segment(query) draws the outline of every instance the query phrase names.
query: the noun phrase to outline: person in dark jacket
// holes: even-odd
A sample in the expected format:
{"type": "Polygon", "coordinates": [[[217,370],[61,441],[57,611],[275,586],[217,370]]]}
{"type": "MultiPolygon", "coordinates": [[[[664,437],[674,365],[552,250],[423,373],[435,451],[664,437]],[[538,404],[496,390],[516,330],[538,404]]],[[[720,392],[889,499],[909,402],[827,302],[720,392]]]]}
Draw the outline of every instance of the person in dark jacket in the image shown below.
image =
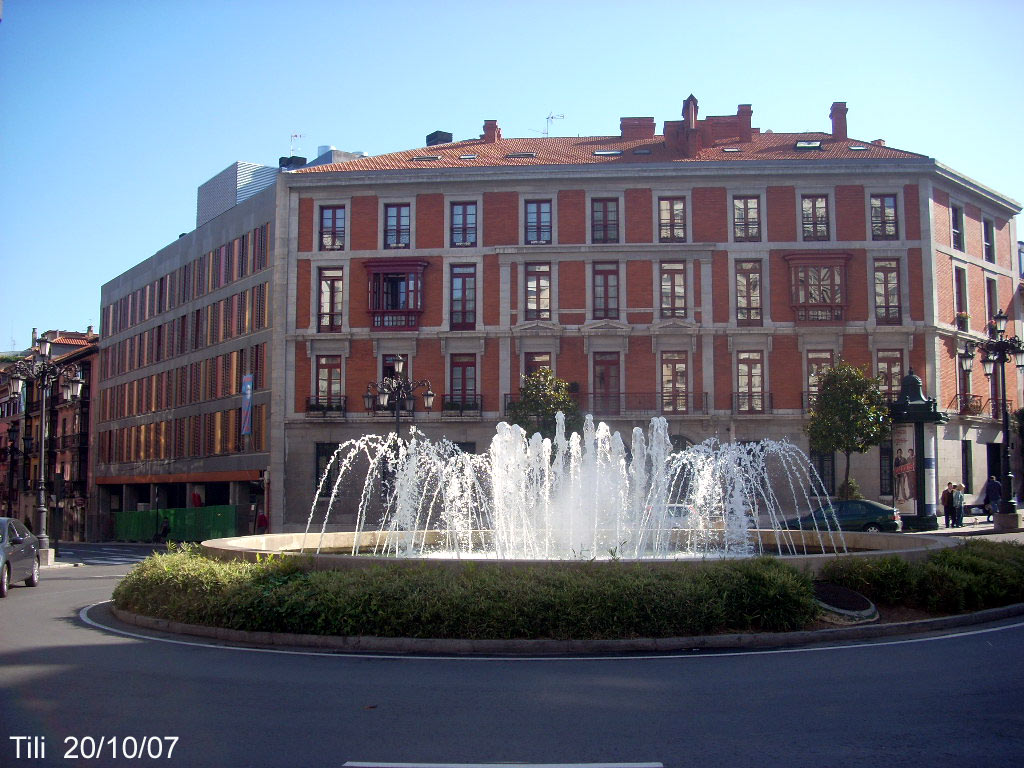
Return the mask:
{"type": "Polygon", "coordinates": [[[985,487],[985,496],[984,501],[987,518],[986,522],[991,522],[993,513],[998,510],[1002,497],[1002,486],[995,476],[990,476],[985,487]]]}
{"type": "Polygon", "coordinates": [[[942,492],[940,500],[944,512],[945,520],[945,525],[947,529],[953,527],[954,517],[953,497],[954,491],[954,486],[952,482],[948,482],[946,489],[942,492]]]}
{"type": "Polygon", "coordinates": [[[965,500],[964,497],[964,486],[961,484],[957,484],[952,495],[953,509],[953,527],[963,527],[964,509],[965,500]]]}

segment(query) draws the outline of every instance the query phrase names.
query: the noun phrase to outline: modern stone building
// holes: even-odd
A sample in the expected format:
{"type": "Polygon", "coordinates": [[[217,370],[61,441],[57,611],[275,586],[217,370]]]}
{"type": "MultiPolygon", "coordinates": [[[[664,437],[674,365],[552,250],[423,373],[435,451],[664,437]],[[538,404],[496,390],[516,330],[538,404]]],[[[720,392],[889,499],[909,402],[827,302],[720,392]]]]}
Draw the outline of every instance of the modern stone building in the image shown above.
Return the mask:
{"type": "MultiPolygon", "coordinates": [[[[485,121],[481,137],[457,142],[439,131],[421,148],[371,158],[330,151],[311,164],[285,157],[271,185],[222,212],[103,288],[98,476],[111,505],[192,501],[257,504],[266,489],[273,531],[304,525],[320,469],[338,441],[395,428],[394,412],[363,404],[368,385],[391,373],[401,358],[411,379],[428,380],[437,398],[428,412],[420,396],[399,421],[483,452],[523,373],[545,365],[575,386],[582,408],[624,433],[663,415],[679,442],[787,438],[800,445],[816,372],[842,358],[881,376],[892,396],[911,367],[951,419],[937,433],[939,479],[978,483],[995,465],[1002,426],[993,416],[1001,399],[978,367],[964,375],[957,361],[965,341],[985,339],[988,319],[1000,308],[1020,322],[1014,217],[1019,204],[928,157],[848,135],[846,104],[832,104],[828,132],[782,133],[755,128],[749,104],[730,115],[701,118],[693,96],[659,134],[652,118],[621,117],[616,135],[573,138],[504,138],[495,120],[485,121]],[[251,410],[243,405],[243,376],[253,375],[251,410]],[[253,432],[241,434],[249,412],[253,432]]],[[[890,446],[854,458],[853,472],[866,496],[888,500],[894,492],[890,446]]],[[[834,484],[834,456],[813,457],[827,483],[834,484]]],[[[1020,400],[1020,379],[1008,370],[1009,400],[1020,400]]]]}

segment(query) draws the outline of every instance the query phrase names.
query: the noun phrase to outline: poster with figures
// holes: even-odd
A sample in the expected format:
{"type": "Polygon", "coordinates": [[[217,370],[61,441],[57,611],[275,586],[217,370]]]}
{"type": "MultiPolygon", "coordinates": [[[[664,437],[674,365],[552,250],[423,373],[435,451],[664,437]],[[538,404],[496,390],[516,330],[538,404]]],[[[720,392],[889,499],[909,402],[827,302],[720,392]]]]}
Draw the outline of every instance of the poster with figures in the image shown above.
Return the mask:
{"type": "Polygon", "coordinates": [[[892,437],[893,445],[893,466],[894,504],[902,514],[916,514],[916,461],[914,445],[914,426],[911,424],[893,425],[892,437]]]}

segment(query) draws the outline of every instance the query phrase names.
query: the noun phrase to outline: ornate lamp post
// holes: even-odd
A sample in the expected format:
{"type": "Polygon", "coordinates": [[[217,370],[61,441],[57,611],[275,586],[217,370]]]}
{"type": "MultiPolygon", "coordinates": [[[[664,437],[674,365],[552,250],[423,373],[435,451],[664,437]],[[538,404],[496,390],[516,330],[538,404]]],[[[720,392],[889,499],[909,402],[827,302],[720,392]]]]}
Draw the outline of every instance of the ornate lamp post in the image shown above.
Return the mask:
{"type": "MultiPolygon", "coordinates": [[[[51,361],[49,341],[41,337],[36,346],[33,359],[16,361],[4,371],[9,375],[12,396],[20,396],[25,381],[36,381],[40,395],[40,453],[39,470],[36,485],[37,500],[36,515],[36,534],[39,540],[40,549],[49,550],[49,538],[47,534],[47,504],[45,487],[47,456],[47,397],[52,394],[53,384],[63,378],[62,393],[65,399],[76,399],[80,396],[83,382],[78,365],[60,366],[51,361]]],[[[25,435],[26,455],[31,444],[31,435],[25,435]]]]}
{"type": "Polygon", "coordinates": [[[381,409],[387,408],[389,404],[394,408],[395,420],[395,433],[400,437],[400,415],[402,410],[412,411],[414,407],[416,390],[426,387],[423,397],[424,408],[431,411],[435,395],[428,380],[423,380],[412,382],[403,375],[404,361],[401,357],[397,357],[394,364],[394,376],[385,376],[381,381],[369,383],[363,396],[365,409],[372,412],[377,405],[381,409]]]}
{"type": "Polygon", "coordinates": [[[17,500],[15,464],[21,453],[18,447],[20,436],[20,429],[17,421],[12,421],[8,427],[8,445],[7,466],[8,470],[7,511],[9,516],[16,517],[17,500]]]}
{"type": "MultiPolygon", "coordinates": [[[[962,368],[966,371],[972,370],[975,350],[979,349],[984,353],[982,363],[986,377],[990,377],[997,372],[996,384],[999,395],[998,405],[1002,421],[1001,472],[1003,490],[999,513],[1006,515],[1016,515],[1017,510],[1009,459],[1009,411],[1006,387],[1005,364],[1012,359],[1018,369],[1024,368],[1024,342],[1018,336],[1004,337],[1009,317],[1000,309],[992,320],[995,333],[986,341],[977,343],[967,342],[964,351],[960,356],[962,368]]],[[[1010,521],[1008,525],[1016,529],[1016,524],[1010,521]]],[[[997,521],[997,528],[1001,527],[997,521]]]]}

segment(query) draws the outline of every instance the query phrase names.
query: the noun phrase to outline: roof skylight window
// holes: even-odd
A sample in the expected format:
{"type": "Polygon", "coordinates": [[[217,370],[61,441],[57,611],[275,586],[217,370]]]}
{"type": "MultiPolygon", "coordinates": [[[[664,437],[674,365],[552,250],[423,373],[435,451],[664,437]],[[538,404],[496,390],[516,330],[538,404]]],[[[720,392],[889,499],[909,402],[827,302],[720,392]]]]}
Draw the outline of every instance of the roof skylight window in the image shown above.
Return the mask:
{"type": "Polygon", "coordinates": [[[742,149],[735,147],[725,147],[721,150],[724,152],[734,153],[742,151],[740,150],[742,149]]]}
{"type": "Polygon", "coordinates": [[[858,151],[865,151],[869,148],[868,147],[861,145],[852,145],[848,147],[849,150],[858,151]]]}
{"type": "Polygon", "coordinates": [[[530,158],[536,158],[536,152],[519,152],[517,153],[509,153],[504,156],[509,159],[530,158]]]}
{"type": "Polygon", "coordinates": [[[414,156],[410,159],[413,161],[436,161],[440,159],[440,156],[434,155],[424,155],[420,156],[414,156]]]}
{"type": "Polygon", "coordinates": [[[821,140],[800,140],[795,143],[795,149],[801,150],[816,149],[821,149],[821,140]]]}
{"type": "Polygon", "coordinates": [[[459,156],[460,161],[461,160],[473,160],[477,159],[477,155],[475,154],[463,154],[459,156]]]}
{"type": "Polygon", "coordinates": [[[623,154],[622,150],[595,150],[592,155],[599,156],[618,156],[623,154]]]}

